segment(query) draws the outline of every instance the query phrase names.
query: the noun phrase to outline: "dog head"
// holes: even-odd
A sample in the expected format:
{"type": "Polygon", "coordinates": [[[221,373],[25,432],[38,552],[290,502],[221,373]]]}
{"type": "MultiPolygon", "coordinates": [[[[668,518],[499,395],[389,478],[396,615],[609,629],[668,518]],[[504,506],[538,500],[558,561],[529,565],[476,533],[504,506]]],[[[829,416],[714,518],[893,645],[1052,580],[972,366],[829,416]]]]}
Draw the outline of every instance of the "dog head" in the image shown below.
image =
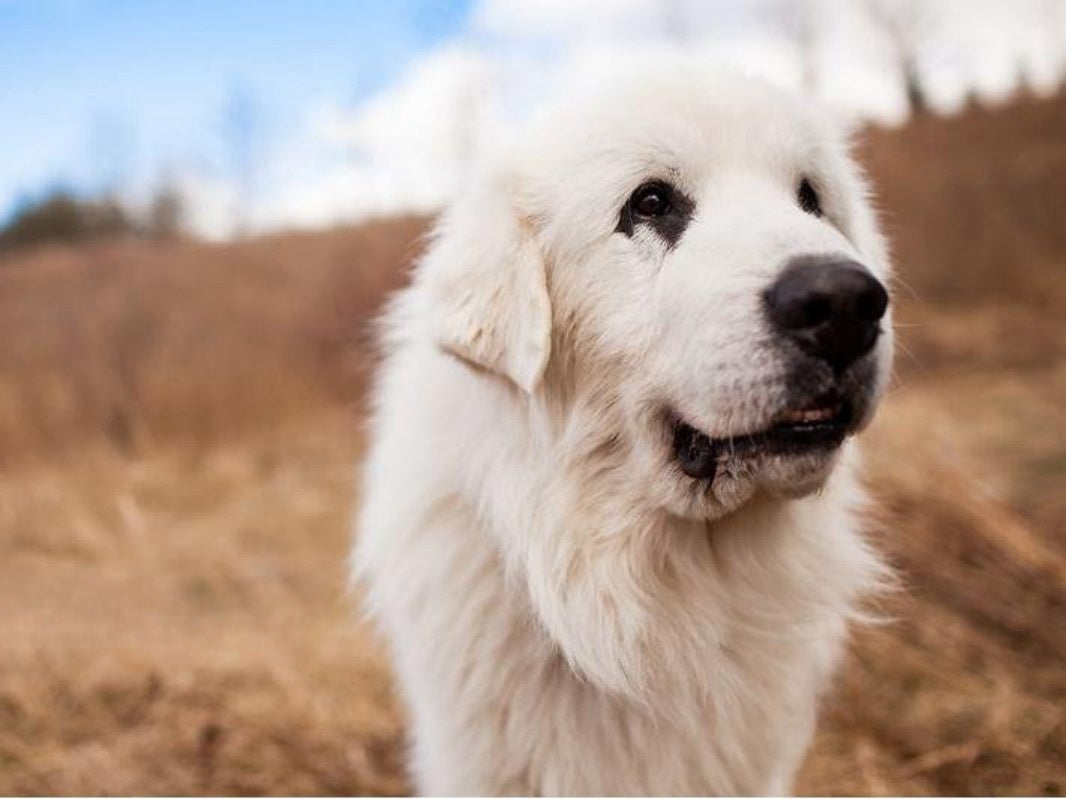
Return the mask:
{"type": "Polygon", "coordinates": [[[601,435],[623,443],[625,465],[653,505],[690,518],[716,518],[738,508],[759,490],[787,498],[807,494],[825,483],[844,440],[867,424],[888,379],[892,345],[887,293],[888,263],[860,176],[841,138],[822,117],[796,99],[750,79],[710,79],[665,68],[631,76],[551,113],[489,170],[446,217],[427,272],[436,308],[438,342],[470,364],[509,380],[529,395],[559,397],[597,418],[601,435]]]}

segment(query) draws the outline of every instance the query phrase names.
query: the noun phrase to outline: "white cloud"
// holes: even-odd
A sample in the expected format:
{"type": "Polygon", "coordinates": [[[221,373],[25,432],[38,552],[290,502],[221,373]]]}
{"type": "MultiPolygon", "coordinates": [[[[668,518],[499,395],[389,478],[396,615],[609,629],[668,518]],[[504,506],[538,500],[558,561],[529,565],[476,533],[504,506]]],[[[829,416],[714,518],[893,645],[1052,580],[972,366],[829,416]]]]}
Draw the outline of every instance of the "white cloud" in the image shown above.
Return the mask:
{"type": "Polygon", "coordinates": [[[374,215],[431,211],[448,199],[470,160],[499,125],[503,115],[497,110],[500,87],[494,62],[482,54],[454,46],[425,55],[397,83],[350,110],[335,104],[320,104],[292,126],[264,160],[254,195],[242,202],[236,188],[219,175],[194,172],[182,176],[178,184],[190,208],[189,226],[201,235],[219,239],[236,230],[261,231],[289,227],[322,227],[374,215]]]}
{"type": "Polygon", "coordinates": [[[237,190],[232,182],[198,173],[187,173],[176,178],[174,184],[183,201],[184,211],[183,224],[204,238],[219,240],[231,237],[237,230],[238,207],[237,190]]]}
{"type": "MultiPolygon", "coordinates": [[[[471,13],[467,30],[459,42],[422,55],[396,83],[354,107],[322,103],[291,129],[284,145],[273,152],[257,198],[244,213],[251,229],[327,225],[364,216],[438,207],[455,191],[476,152],[500,138],[509,124],[531,113],[564,85],[595,79],[619,61],[653,60],[665,49],[686,49],[795,88],[803,83],[804,61],[795,25],[796,3],[788,0],[727,0],[648,3],[636,0],[480,0],[471,13]]],[[[1022,70],[1039,89],[1055,86],[1061,80],[1066,49],[1066,9],[1054,0],[941,0],[942,21],[925,31],[921,48],[930,99],[936,109],[956,109],[971,88],[988,97],[1002,97],[1014,87],[1022,70]]],[[[905,116],[906,102],[887,39],[854,2],[811,0],[816,88],[827,105],[842,114],[896,123],[905,116]]],[[[237,194],[220,179],[186,178],[183,184],[195,209],[194,228],[217,237],[237,218],[237,194]]]]}
{"type": "Polygon", "coordinates": [[[626,35],[648,30],[648,26],[672,4],[666,0],[661,3],[649,3],[644,0],[584,0],[580,2],[565,0],[483,0],[475,6],[471,16],[471,26],[475,31],[504,40],[520,40],[540,37],[566,39],[626,35]]]}

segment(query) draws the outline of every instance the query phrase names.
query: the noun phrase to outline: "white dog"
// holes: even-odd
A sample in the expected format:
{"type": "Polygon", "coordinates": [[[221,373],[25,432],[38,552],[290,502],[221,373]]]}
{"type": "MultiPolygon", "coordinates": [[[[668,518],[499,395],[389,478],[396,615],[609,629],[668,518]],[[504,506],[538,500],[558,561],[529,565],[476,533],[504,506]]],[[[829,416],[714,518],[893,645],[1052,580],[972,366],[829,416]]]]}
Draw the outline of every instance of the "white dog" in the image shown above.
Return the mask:
{"type": "Polygon", "coordinates": [[[441,220],[430,249],[386,316],[386,357],[377,386],[355,562],[390,646],[411,718],[413,775],[420,791],[441,794],[774,794],[787,791],[813,731],[818,696],[839,657],[847,624],[886,570],[859,534],[856,512],[861,500],[849,436],[867,423],[887,380],[891,348],[885,281],[889,266],[860,177],[839,136],[806,104],[750,79],[707,78],[677,65],[630,75],[551,114],[489,165],[441,220]]]}

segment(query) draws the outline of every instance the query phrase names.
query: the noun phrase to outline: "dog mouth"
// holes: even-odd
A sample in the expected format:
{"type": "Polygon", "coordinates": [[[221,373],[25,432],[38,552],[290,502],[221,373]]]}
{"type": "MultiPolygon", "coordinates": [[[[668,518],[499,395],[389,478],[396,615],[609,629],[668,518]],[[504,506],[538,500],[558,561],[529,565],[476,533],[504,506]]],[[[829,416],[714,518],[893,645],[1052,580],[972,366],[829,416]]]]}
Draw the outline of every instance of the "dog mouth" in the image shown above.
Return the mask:
{"type": "Polygon", "coordinates": [[[761,455],[797,456],[821,452],[829,452],[837,448],[854,428],[854,407],[851,401],[832,394],[823,396],[806,406],[787,410],[778,415],[769,427],[755,432],[713,439],[685,422],[677,419],[673,424],[673,454],[684,474],[690,478],[705,480],[714,478],[720,461],[726,458],[746,458],[761,455]]]}

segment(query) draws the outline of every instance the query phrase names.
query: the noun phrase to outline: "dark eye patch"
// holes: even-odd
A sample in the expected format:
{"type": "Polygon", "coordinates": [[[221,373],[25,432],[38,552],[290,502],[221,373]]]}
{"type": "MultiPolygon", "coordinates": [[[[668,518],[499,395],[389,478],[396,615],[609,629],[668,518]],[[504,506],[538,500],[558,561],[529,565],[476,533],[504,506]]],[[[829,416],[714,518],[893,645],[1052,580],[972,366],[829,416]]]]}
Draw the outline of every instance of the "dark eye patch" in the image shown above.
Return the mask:
{"type": "Polygon", "coordinates": [[[802,177],[797,188],[797,201],[803,211],[817,217],[821,217],[825,214],[821,205],[821,201],[818,193],[808,178],[802,177]]]}
{"type": "Polygon", "coordinates": [[[616,232],[620,232],[631,238],[638,227],[646,226],[652,230],[672,248],[680,239],[693,215],[695,203],[683,193],[665,181],[656,180],[644,183],[635,190],[621,209],[616,232]]]}

